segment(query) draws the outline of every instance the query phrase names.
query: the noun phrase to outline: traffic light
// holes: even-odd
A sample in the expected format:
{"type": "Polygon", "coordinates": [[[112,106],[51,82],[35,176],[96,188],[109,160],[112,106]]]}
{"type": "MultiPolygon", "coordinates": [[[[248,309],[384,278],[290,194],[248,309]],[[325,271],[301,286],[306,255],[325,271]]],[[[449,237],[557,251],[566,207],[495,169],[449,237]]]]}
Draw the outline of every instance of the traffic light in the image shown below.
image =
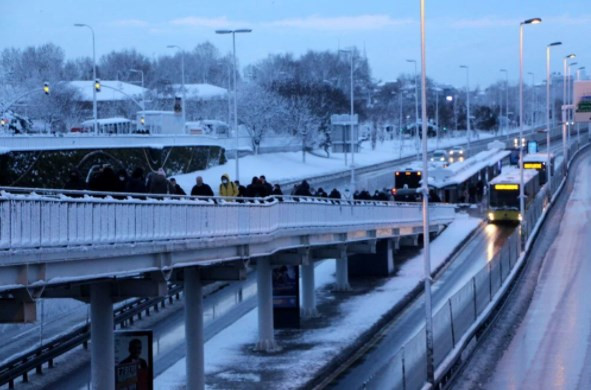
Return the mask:
{"type": "Polygon", "coordinates": [[[43,86],[43,90],[46,95],[49,95],[50,91],[49,83],[47,82],[45,82],[43,86]]]}
{"type": "Polygon", "coordinates": [[[101,84],[99,79],[96,79],[94,85],[94,89],[95,87],[96,92],[100,92],[101,90],[101,84]]]}

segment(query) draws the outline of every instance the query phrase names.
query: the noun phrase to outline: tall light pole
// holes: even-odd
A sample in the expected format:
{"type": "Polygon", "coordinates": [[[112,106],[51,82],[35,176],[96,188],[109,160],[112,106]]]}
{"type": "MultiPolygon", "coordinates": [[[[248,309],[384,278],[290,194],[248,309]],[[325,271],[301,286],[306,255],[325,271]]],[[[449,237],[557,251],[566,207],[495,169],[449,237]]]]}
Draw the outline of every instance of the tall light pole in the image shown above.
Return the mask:
{"type": "Polygon", "coordinates": [[[500,69],[500,72],[505,73],[506,80],[505,83],[505,103],[506,109],[505,107],[505,112],[507,127],[507,132],[509,128],[509,113],[508,84],[508,73],[507,69],[500,69]]]}
{"type": "Polygon", "coordinates": [[[144,82],[144,73],[142,70],[134,69],[130,69],[130,72],[135,73],[139,73],[141,76],[142,97],[142,109],[144,112],[144,116],[145,114],[145,101],[144,82]]]}
{"type": "Polygon", "coordinates": [[[248,33],[252,32],[252,29],[236,29],[234,30],[216,30],[215,33],[224,35],[227,34],[232,34],[233,56],[233,76],[234,118],[234,127],[236,142],[236,159],[235,166],[236,176],[236,180],[239,180],[239,136],[238,132],[237,109],[237,68],[235,35],[238,33],[248,33]]]}
{"type": "Polygon", "coordinates": [[[186,120],[186,98],[185,83],[184,60],[184,50],[180,46],[176,45],[168,45],[167,48],[174,49],[178,49],[181,54],[181,77],[182,99],[182,114],[183,128],[183,132],[185,132],[186,120]]]}
{"type": "Polygon", "coordinates": [[[523,225],[525,222],[524,197],[524,183],[523,160],[523,145],[521,144],[523,137],[523,34],[524,26],[530,24],[538,24],[542,22],[541,18],[531,18],[520,23],[519,36],[519,108],[520,112],[519,123],[520,124],[519,131],[519,141],[518,139],[519,153],[520,179],[520,184],[519,188],[520,194],[520,217],[523,225]]]}
{"type": "MultiPolygon", "coordinates": [[[[577,141],[580,147],[580,123],[578,123],[576,124],[577,134],[577,141]]],[[[576,72],[577,77],[577,81],[579,81],[581,80],[580,75],[581,77],[581,70],[584,70],[586,66],[582,66],[577,69],[577,74],[576,72]]],[[[573,122],[574,120],[574,106],[573,108],[573,122]]],[[[574,100],[573,103],[574,105],[574,100]]]]}
{"type": "Polygon", "coordinates": [[[351,161],[351,178],[350,189],[351,193],[355,193],[355,174],[354,159],[355,151],[354,128],[353,120],[354,114],[354,63],[353,65],[354,52],[352,48],[347,50],[339,50],[339,52],[348,53],[350,57],[350,131],[351,161]]]}
{"type": "Polygon", "coordinates": [[[530,122],[531,126],[534,126],[535,120],[535,74],[532,72],[528,72],[528,73],[531,77],[531,118],[530,122]]]}
{"type": "MultiPolygon", "coordinates": [[[[567,164],[568,159],[567,136],[568,125],[567,122],[567,103],[567,73],[568,69],[567,64],[568,60],[576,57],[575,53],[571,53],[563,58],[563,102],[562,106],[563,138],[563,158],[564,164],[567,164]]],[[[565,172],[566,175],[566,169],[565,172]]]]}
{"type": "Polygon", "coordinates": [[[93,95],[93,128],[95,135],[98,135],[97,110],[97,104],[96,89],[94,85],[97,79],[96,70],[96,62],[95,39],[95,34],[93,29],[90,25],[78,23],[74,24],[75,27],[86,27],[90,29],[92,36],[93,63],[93,79],[92,83],[93,95]]]}
{"type": "MultiPolygon", "coordinates": [[[[414,69],[415,73],[414,77],[415,93],[415,124],[414,128],[415,130],[415,143],[416,145],[419,137],[418,129],[419,115],[418,90],[418,83],[417,64],[416,60],[412,59],[407,59],[406,61],[410,63],[414,63],[414,69]]],[[[417,147],[417,160],[419,151],[417,147]]]]}
{"type": "Polygon", "coordinates": [[[421,55],[421,83],[422,87],[421,96],[422,108],[421,106],[422,122],[422,160],[423,164],[422,185],[422,199],[423,233],[424,251],[423,249],[424,263],[425,312],[426,318],[426,350],[427,382],[434,384],[433,340],[432,308],[431,295],[431,275],[429,229],[428,196],[428,171],[427,148],[428,129],[427,122],[426,75],[425,22],[425,0],[420,0],[420,7],[421,55]]]}
{"type": "Polygon", "coordinates": [[[568,131],[567,135],[568,137],[568,141],[570,142],[573,124],[574,124],[574,110],[572,106],[573,104],[573,96],[574,76],[572,71],[572,67],[577,65],[579,62],[574,62],[569,64],[567,74],[568,79],[567,88],[567,98],[569,106],[569,110],[567,111],[568,115],[567,114],[568,126],[568,131]]]}
{"type": "Polygon", "coordinates": [[[439,127],[439,94],[441,90],[440,88],[436,87],[434,89],[435,95],[435,99],[436,105],[435,112],[436,120],[435,118],[436,126],[436,148],[440,147],[439,146],[439,134],[440,136],[439,127]]]}
{"type": "Polygon", "coordinates": [[[467,111],[466,115],[467,129],[467,158],[470,154],[471,143],[471,135],[470,112],[470,98],[469,75],[469,67],[466,65],[460,65],[460,68],[466,69],[466,81],[467,111]]]}
{"type": "Polygon", "coordinates": [[[551,137],[550,135],[551,127],[550,123],[551,109],[551,81],[550,64],[551,48],[563,44],[560,42],[554,42],[546,45],[546,127],[547,135],[546,139],[547,143],[547,168],[548,176],[549,188],[552,188],[552,165],[550,149],[550,141],[551,137]]]}

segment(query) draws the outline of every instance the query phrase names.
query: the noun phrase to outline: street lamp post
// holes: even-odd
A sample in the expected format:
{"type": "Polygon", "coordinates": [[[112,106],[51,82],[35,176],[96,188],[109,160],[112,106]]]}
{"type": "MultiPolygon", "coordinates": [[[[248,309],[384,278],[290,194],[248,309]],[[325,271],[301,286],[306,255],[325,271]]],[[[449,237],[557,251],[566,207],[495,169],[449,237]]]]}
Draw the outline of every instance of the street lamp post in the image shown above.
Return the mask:
{"type": "MultiPolygon", "coordinates": [[[[145,111],[145,98],[144,83],[144,73],[142,70],[134,69],[130,69],[130,72],[137,73],[139,73],[141,76],[142,97],[142,110],[145,111]]],[[[144,116],[145,114],[145,112],[144,111],[144,116]]]]}
{"type": "Polygon", "coordinates": [[[567,75],[568,76],[567,91],[567,98],[569,106],[568,114],[567,119],[568,117],[568,125],[571,127],[568,127],[568,138],[569,144],[571,139],[574,122],[573,92],[574,82],[574,76],[572,71],[572,67],[578,64],[578,62],[574,62],[569,65],[567,75]]]}
{"type": "Polygon", "coordinates": [[[74,24],[75,27],[86,27],[90,29],[92,36],[93,63],[93,80],[92,84],[93,94],[93,128],[95,135],[98,135],[97,112],[97,105],[96,88],[94,88],[94,84],[97,80],[96,69],[96,62],[95,39],[95,34],[93,29],[90,25],[78,23],[74,24]]]}
{"type": "Polygon", "coordinates": [[[167,48],[176,49],[180,50],[181,56],[181,77],[182,99],[182,106],[181,104],[182,110],[183,132],[185,132],[186,120],[186,98],[185,83],[184,60],[184,50],[180,46],[176,45],[168,45],[167,48]]]}
{"type": "Polygon", "coordinates": [[[218,34],[232,34],[233,56],[233,82],[234,118],[234,126],[236,146],[236,159],[235,166],[236,176],[236,180],[239,180],[239,136],[238,132],[237,109],[237,71],[236,48],[236,44],[235,35],[238,33],[248,33],[252,32],[252,29],[237,29],[233,30],[216,30],[215,33],[218,34]]]}
{"type": "Polygon", "coordinates": [[[353,49],[346,50],[342,49],[338,52],[348,53],[350,57],[350,131],[351,163],[351,173],[350,192],[354,194],[355,188],[355,173],[354,160],[355,150],[354,127],[353,121],[354,113],[354,65],[353,61],[354,53],[353,49]]]}
{"type": "Polygon", "coordinates": [[[427,382],[434,384],[433,338],[432,304],[431,295],[431,274],[429,230],[428,189],[428,171],[427,148],[428,129],[427,122],[426,75],[426,56],[425,33],[425,0],[420,0],[420,7],[421,55],[421,83],[422,87],[421,96],[422,108],[421,106],[422,126],[422,163],[423,167],[422,182],[422,197],[423,237],[424,251],[423,249],[424,265],[425,310],[426,320],[425,328],[426,332],[426,350],[427,382]]]}
{"type": "Polygon", "coordinates": [[[541,18],[531,18],[520,23],[519,36],[519,108],[520,112],[519,123],[519,139],[518,143],[519,149],[520,182],[519,190],[520,192],[520,218],[522,221],[522,225],[525,224],[524,195],[523,150],[523,145],[521,144],[523,137],[523,34],[524,26],[528,24],[538,24],[542,22],[541,18]]]}
{"type": "Polygon", "coordinates": [[[436,119],[435,118],[436,126],[436,148],[440,147],[439,146],[439,138],[440,134],[439,127],[439,92],[442,91],[438,88],[434,88],[435,94],[436,107],[435,111],[436,119]]]}
{"type": "Polygon", "coordinates": [[[527,72],[529,73],[527,74],[531,76],[531,105],[531,117],[530,122],[531,126],[535,126],[535,101],[536,97],[535,92],[535,74],[532,72],[527,72]]]}
{"type": "Polygon", "coordinates": [[[466,85],[467,107],[466,119],[467,125],[467,153],[468,157],[470,155],[471,141],[471,135],[470,112],[470,98],[469,75],[469,67],[466,65],[460,65],[460,68],[466,69],[466,85]]]}
{"type": "Polygon", "coordinates": [[[549,188],[552,188],[552,181],[553,177],[552,163],[550,154],[550,142],[551,138],[550,134],[551,128],[550,122],[551,110],[551,83],[550,66],[550,62],[551,48],[563,44],[560,42],[554,42],[547,45],[546,50],[546,125],[547,135],[546,139],[547,143],[547,168],[548,176],[549,188]]]}
{"type": "MultiPolygon", "coordinates": [[[[418,83],[417,64],[416,60],[412,59],[407,59],[406,61],[410,63],[414,63],[414,68],[415,72],[414,76],[415,94],[415,123],[414,127],[415,133],[415,146],[418,142],[419,134],[418,130],[419,114],[418,91],[418,83]]],[[[418,158],[419,150],[417,145],[417,160],[418,158]]]]}
{"type": "MultiPolygon", "coordinates": [[[[568,69],[567,64],[568,60],[576,57],[575,53],[571,53],[563,58],[563,102],[562,106],[563,138],[563,152],[564,164],[567,164],[568,159],[567,152],[568,154],[567,141],[567,129],[568,131],[567,116],[567,73],[568,69]]],[[[565,172],[566,175],[566,169],[565,172]]]]}

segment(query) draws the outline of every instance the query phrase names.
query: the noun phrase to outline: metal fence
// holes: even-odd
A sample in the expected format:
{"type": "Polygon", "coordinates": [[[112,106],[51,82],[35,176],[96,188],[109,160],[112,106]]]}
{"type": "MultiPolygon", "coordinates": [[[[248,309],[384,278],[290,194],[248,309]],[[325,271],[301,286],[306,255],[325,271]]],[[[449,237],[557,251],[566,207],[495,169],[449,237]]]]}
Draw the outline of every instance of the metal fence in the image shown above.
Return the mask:
{"type": "MultiPolygon", "coordinates": [[[[434,366],[438,367],[450,354],[464,335],[476,322],[478,318],[491,303],[516,264],[521,252],[521,246],[532,233],[534,227],[552,198],[560,186],[565,173],[566,165],[564,160],[555,166],[554,179],[550,185],[546,185],[529,205],[521,232],[517,228],[501,250],[467,283],[450,297],[446,302],[435,310],[433,316],[433,352],[434,366]]],[[[364,387],[368,389],[401,389],[408,390],[421,389],[427,380],[426,365],[426,340],[424,325],[389,361],[378,369],[374,375],[367,380],[364,387]]],[[[580,147],[575,140],[569,147],[569,156],[573,156],[580,147]]]]}
{"type": "MultiPolygon", "coordinates": [[[[400,203],[368,201],[339,201],[315,198],[273,197],[263,199],[231,200],[220,198],[201,199],[188,197],[178,197],[164,200],[150,199],[99,197],[88,196],[74,197],[61,194],[16,194],[0,190],[0,249],[32,248],[127,243],[166,240],[177,240],[261,235],[266,234],[289,234],[296,230],[313,232],[321,229],[327,232],[347,231],[356,228],[376,229],[420,225],[422,220],[421,205],[400,203]]],[[[454,217],[455,209],[448,205],[431,205],[430,210],[430,220],[434,223],[449,223],[454,217]]]]}
{"type": "MultiPolygon", "coordinates": [[[[463,336],[495,297],[520,256],[519,233],[517,229],[509,238],[503,249],[492,258],[490,262],[475,275],[471,279],[436,310],[433,315],[433,325],[434,363],[435,367],[439,366],[455,347],[463,336]]],[[[426,380],[426,356],[425,329],[423,326],[401,349],[366,382],[365,389],[421,389],[426,380]]]]}

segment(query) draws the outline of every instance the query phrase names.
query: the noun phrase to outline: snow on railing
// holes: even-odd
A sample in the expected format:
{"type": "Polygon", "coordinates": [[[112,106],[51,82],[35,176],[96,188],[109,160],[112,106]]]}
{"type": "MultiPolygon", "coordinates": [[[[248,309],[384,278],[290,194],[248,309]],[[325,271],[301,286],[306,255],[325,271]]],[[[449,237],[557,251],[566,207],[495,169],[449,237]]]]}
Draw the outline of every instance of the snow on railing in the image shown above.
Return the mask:
{"type": "MultiPolygon", "coordinates": [[[[322,198],[284,197],[270,197],[262,199],[237,198],[233,199],[216,197],[200,198],[165,195],[161,200],[151,195],[142,195],[146,199],[133,198],[124,194],[116,194],[122,199],[116,199],[109,195],[100,197],[92,196],[98,194],[72,191],[55,191],[39,189],[32,193],[26,193],[11,189],[0,189],[0,249],[35,248],[193,239],[209,239],[236,236],[289,233],[295,229],[312,232],[320,229],[330,232],[339,232],[356,227],[369,229],[390,228],[420,225],[422,217],[420,204],[370,201],[340,201],[322,198]]],[[[430,209],[430,221],[434,224],[449,223],[454,217],[454,207],[446,205],[432,205],[430,209]]]]}

